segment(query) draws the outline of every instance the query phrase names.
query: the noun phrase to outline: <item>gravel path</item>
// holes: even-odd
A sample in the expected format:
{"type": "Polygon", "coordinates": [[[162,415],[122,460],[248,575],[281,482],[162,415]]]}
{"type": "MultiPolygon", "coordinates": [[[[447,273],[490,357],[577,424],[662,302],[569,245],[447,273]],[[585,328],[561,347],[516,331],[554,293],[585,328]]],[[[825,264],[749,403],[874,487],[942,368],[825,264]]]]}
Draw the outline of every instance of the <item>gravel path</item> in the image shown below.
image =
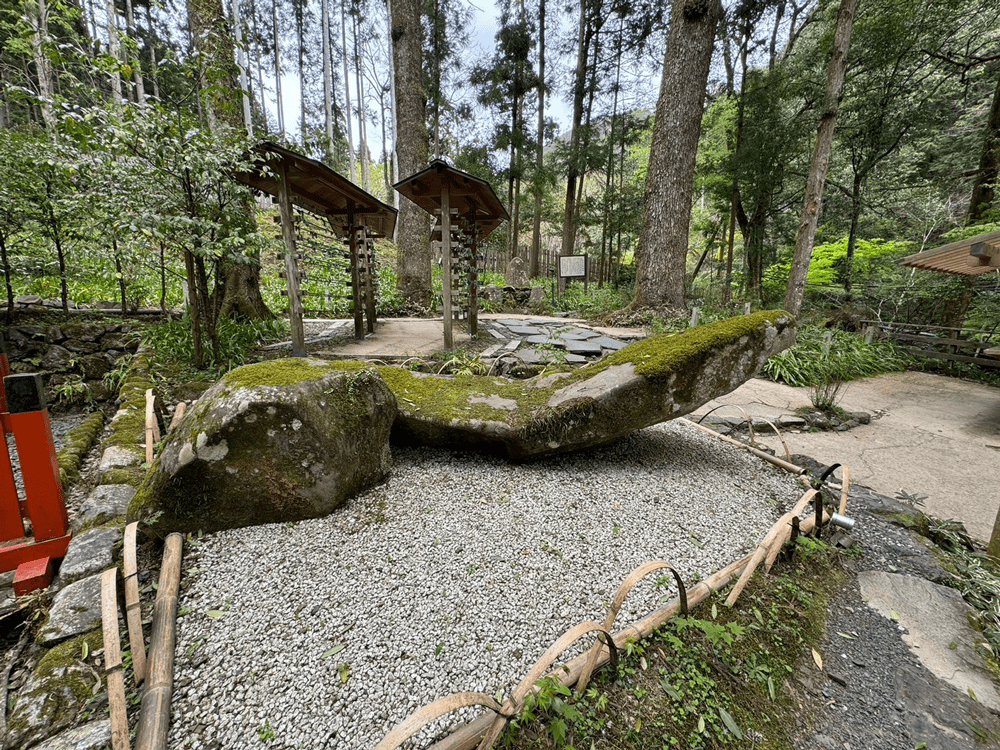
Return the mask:
{"type": "MultiPolygon", "coordinates": [[[[395,450],[393,478],[331,516],[294,525],[268,525],[209,535],[187,549],[178,628],[176,679],[170,748],[230,748],[266,745],[273,748],[369,748],[411,712],[434,699],[459,690],[509,691],[557,636],[583,619],[601,619],[617,586],[632,568],[655,557],[673,562],[688,583],[732,561],[747,550],[801,492],[793,478],[734,448],[676,422],[644,430],[610,447],[527,465],[512,465],[494,458],[429,449],[395,450]]],[[[676,592],[649,582],[634,591],[620,615],[619,626],[645,614],[676,592]]],[[[446,727],[439,723],[418,736],[422,744],[446,727]]],[[[470,719],[474,712],[452,714],[449,726],[470,719]]]]}

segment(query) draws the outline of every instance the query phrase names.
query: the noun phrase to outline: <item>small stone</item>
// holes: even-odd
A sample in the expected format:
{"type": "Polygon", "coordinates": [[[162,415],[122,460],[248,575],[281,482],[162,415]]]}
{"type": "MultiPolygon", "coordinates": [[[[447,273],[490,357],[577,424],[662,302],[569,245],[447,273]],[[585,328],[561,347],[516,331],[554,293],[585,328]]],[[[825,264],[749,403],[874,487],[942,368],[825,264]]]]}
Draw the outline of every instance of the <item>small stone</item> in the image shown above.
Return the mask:
{"type": "Polygon", "coordinates": [[[136,453],[118,446],[110,446],[103,453],[99,466],[100,471],[107,471],[113,469],[124,468],[140,464],[140,456],[136,453]]]}
{"type": "Polygon", "coordinates": [[[44,644],[52,643],[88,632],[101,624],[101,575],[97,574],[68,585],[57,594],[49,611],[49,616],[38,637],[38,642],[44,644]]]}
{"type": "Polygon", "coordinates": [[[101,485],[95,488],[81,507],[80,518],[82,522],[93,521],[102,522],[127,513],[129,504],[134,496],[136,491],[132,486],[124,484],[116,484],[114,485],[101,485]]]}

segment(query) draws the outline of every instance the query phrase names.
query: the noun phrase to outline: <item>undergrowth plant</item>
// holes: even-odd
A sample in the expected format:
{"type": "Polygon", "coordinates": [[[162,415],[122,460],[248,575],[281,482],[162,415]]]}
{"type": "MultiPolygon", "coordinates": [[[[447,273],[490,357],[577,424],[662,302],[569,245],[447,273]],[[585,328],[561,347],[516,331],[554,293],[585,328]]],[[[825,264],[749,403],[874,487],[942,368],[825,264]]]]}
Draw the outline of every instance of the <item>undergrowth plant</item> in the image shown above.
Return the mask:
{"type": "Polygon", "coordinates": [[[201,371],[195,370],[191,365],[194,359],[194,350],[190,320],[185,317],[148,328],[144,334],[143,343],[151,352],[151,370],[162,374],[183,372],[192,379],[215,379],[229,370],[247,363],[256,348],[267,342],[278,340],[287,335],[288,322],[279,318],[248,322],[239,322],[225,318],[219,319],[218,328],[219,351],[217,357],[210,346],[205,348],[205,369],[201,371]]]}
{"type": "Polygon", "coordinates": [[[822,326],[815,325],[801,328],[794,346],[768,359],[763,368],[765,375],[773,380],[797,387],[810,387],[838,381],[842,383],[863,377],[868,377],[884,373],[904,370],[914,364],[913,358],[890,341],[876,340],[869,343],[860,335],[837,329],[828,329],[822,326]]]}
{"type": "Polygon", "coordinates": [[[629,641],[618,651],[618,669],[599,672],[582,694],[564,686],[556,674],[539,681],[504,738],[504,746],[516,750],[547,748],[583,750],[590,748],[641,750],[685,749],[702,750],[723,747],[785,748],[791,746],[790,732],[797,705],[784,688],[799,659],[808,657],[821,642],[828,599],[841,580],[836,552],[823,542],[799,536],[798,550],[789,567],[769,579],[753,579],[736,607],[727,607],[718,599],[704,602],[686,616],[673,617],[646,639],[629,641]]]}

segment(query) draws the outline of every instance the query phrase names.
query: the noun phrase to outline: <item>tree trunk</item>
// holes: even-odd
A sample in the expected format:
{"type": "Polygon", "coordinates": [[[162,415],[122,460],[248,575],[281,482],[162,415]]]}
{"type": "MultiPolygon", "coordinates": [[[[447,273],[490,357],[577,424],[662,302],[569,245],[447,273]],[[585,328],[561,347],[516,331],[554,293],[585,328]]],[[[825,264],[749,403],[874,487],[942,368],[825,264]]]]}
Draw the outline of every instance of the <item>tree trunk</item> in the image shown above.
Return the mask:
{"type": "MultiPolygon", "coordinates": [[[[130,64],[132,66],[135,100],[137,104],[145,104],[145,94],[140,63],[138,55],[133,56],[129,55],[131,57],[130,64]]],[[[128,37],[134,41],[138,50],[138,41],[132,4],[132,0],[125,0],[126,20],[127,31],[128,37]]],[[[234,8],[237,1],[238,0],[234,0],[234,8]]]]}
{"type": "Polygon", "coordinates": [[[358,100],[359,146],[361,187],[366,191],[371,192],[370,175],[370,162],[367,141],[367,133],[365,113],[361,55],[359,40],[360,34],[360,11],[354,15],[353,35],[354,39],[354,50],[355,72],[358,100]]]}
{"type": "Polygon", "coordinates": [[[201,329],[201,307],[198,302],[198,294],[193,253],[185,247],[184,252],[185,267],[188,295],[188,302],[190,311],[192,338],[194,353],[194,367],[201,370],[204,366],[204,350],[201,329]]]}
{"type": "Polygon", "coordinates": [[[307,123],[306,90],[305,59],[304,28],[304,11],[302,2],[293,2],[295,17],[297,40],[297,58],[300,95],[300,138],[302,143],[308,142],[307,123]]]}
{"type": "Polygon", "coordinates": [[[852,187],[850,224],[843,275],[845,293],[849,301],[853,290],[853,270],[858,231],[858,227],[861,210],[861,189],[864,176],[860,173],[855,173],[852,187]]]}
{"type": "Polygon", "coordinates": [[[341,22],[344,80],[348,142],[349,166],[349,175],[352,182],[358,183],[356,175],[356,161],[354,147],[353,120],[349,82],[350,78],[346,36],[346,8],[343,0],[341,0],[341,22]]]}
{"type": "Polygon", "coordinates": [[[988,120],[979,167],[972,192],[968,214],[968,224],[972,225],[984,221],[986,212],[993,206],[997,181],[1000,176],[1000,80],[998,80],[988,120]]]}
{"type": "Polygon", "coordinates": [[[322,41],[323,63],[324,113],[327,144],[326,155],[328,163],[334,163],[334,138],[332,100],[332,62],[330,46],[329,0],[322,0],[321,7],[323,43],[322,41]]]}
{"type": "MultiPolygon", "coordinates": [[[[394,127],[399,174],[404,178],[421,170],[427,166],[428,136],[425,119],[422,62],[421,0],[390,0],[392,20],[391,38],[395,87],[395,99],[394,127]]],[[[401,198],[396,230],[397,254],[397,287],[407,302],[429,307],[431,299],[431,263],[427,214],[408,199],[401,198]]]]}
{"type": "MultiPolygon", "coordinates": [[[[238,89],[238,74],[234,53],[233,41],[225,25],[221,0],[187,0],[189,21],[194,38],[200,40],[200,57],[203,66],[211,64],[213,85],[203,92],[204,105],[218,123],[224,123],[237,131],[244,129],[241,104],[230,92],[238,89]]],[[[259,276],[260,272],[259,257],[253,256],[250,263],[226,263],[220,270],[224,275],[222,296],[217,301],[215,310],[224,315],[249,319],[266,319],[272,316],[260,292],[259,276]]],[[[215,317],[206,306],[203,310],[210,337],[214,337],[215,317]]],[[[244,200],[247,223],[254,222],[254,207],[247,193],[244,200]]]]}
{"type": "Polygon", "coordinates": [[[708,74],[716,31],[723,10],[719,0],[674,0],[650,151],[643,224],[636,252],[636,289],[632,307],[666,307],[681,309],[685,306],[686,261],[695,165],[708,74]]]}
{"type": "Polygon", "coordinates": [[[530,279],[539,276],[539,257],[541,245],[541,218],[543,197],[544,143],[545,59],[545,0],[539,0],[539,57],[537,93],[538,99],[537,110],[536,153],[536,173],[533,187],[534,207],[534,217],[531,248],[529,255],[529,265],[528,274],[530,279]]]}
{"type": "Polygon", "coordinates": [[[123,97],[121,77],[118,67],[120,60],[118,51],[119,43],[116,8],[114,0],[108,0],[107,9],[108,54],[114,59],[115,67],[111,72],[111,78],[113,101],[115,106],[120,109],[123,104],[123,97]]]}
{"type": "MultiPolygon", "coordinates": [[[[585,38],[587,25],[586,14],[588,0],[581,0],[578,36],[577,63],[574,81],[573,114],[570,141],[569,163],[567,173],[567,183],[562,236],[560,255],[569,255],[573,253],[575,237],[575,225],[577,182],[579,175],[580,130],[582,125],[585,91],[585,82],[587,63],[587,46],[585,38]]],[[[563,282],[560,277],[560,289],[563,282]]]]}
{"type": "Polygon", "coordinates": [[[7,247],[3,233],[0,231],[0,262],[3,266],[4,282],[7,306],[5,319],[7,327],[13,325],[14,298],[13,289],[11,281],[11,270],[7,252],[7,247]]]}
{"type": "Polygon", "coordinates": [[[856,8],[857,0],[841,0],[831,57],[828,67],[828,79],[823,111],[818,124],[816,141],[807,181],[803,208],[801,213],[795,248],[783,309],[797,317],[801,312],[810,259],[822,204],[822,197],[847,63],[847,56],[856,8]]]}
{"type": "Polygon", "coordinates": [[[281,74],[279,29],[278,25],[277,8],[278,4],[275,2],[272,6],[272,14],[274,41],[274,56],[276,100],[277,117],[281,143],[287,146],[287,139],[284,119],[281,74]]]}
{"type": "Polygon", "coordinates": [[[241,94],[244,125],[249,137],[253,139],[253,126],[249,93],[249,83],[248,78],[246,48],[243,41],[243,24],[239,5],[241,0],[231,0],[233,15],[233,25],[241,94]]]}
{"type": "Polygon", "coordinates": [[[32,45],[38,83],[39,103],[44,124],[48,130],[53,130],[56,124],[56,120],[53,108],[54,90],[53,92],[52,72],[49,66],[49,60],[45,51],[45,47],[48,43],[47,8],[45,0],[38,0],[38,18],[32,17],[31,21],[35,27],[35,33],[32,37],[32,45]]]}

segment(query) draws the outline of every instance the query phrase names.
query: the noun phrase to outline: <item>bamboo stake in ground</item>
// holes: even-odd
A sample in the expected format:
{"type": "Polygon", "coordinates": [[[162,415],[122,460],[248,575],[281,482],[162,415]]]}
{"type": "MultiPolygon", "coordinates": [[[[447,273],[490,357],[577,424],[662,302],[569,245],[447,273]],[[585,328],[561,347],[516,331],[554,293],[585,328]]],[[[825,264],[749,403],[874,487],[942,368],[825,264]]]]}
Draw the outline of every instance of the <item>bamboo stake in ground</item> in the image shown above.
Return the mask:
{"type": "Polygon", "coordinates": [[[137,733],[136,750],[165,750],[169,726],[176,630],[176,617],[183,538],[180,533],[172,533],[166,540],[155,605],[151,636],[146,689],[142,697],[137,733]]]}
{"type": "Polygon", "coordinates": [[[146,674],[146,655],[144,638],[141,620],[141,615],[136,554],[136,536],[138,521],[126,525],[124,537],[124,579],[126,614],[135,683],[139,685],[144,681],[146,674]]]}
{"type": "Polygon", "coordinates": [[[118,625],[117,579],[118,568],[110,568],[102,574],[102,618],[105,670],[107,682],[111,723],[111,738],[113,750],[129,750],[129,731],[118,625]]]}

